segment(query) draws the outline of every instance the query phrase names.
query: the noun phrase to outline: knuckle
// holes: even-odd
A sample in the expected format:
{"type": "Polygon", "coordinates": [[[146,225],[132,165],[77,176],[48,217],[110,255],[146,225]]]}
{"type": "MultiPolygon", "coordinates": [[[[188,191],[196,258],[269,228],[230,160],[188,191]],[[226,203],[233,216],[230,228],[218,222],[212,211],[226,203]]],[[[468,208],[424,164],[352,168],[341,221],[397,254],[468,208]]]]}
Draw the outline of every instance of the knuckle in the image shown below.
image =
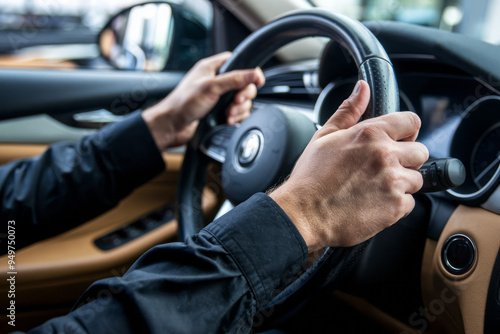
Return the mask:
{"type": "Polygon", "coordinates": [[[429,152],[426,146],[420,143],[416,142],[412,143],[412,147],[410,151],[405,152],[405,154],[410,155],[414,161],[415,167],[419,167],[423,164],[429,159],[429,152]]]}
{"type": "Polygon", "coordinates": [[[400,218],[406,215],[408,212],[410,208],[408,207],[410,203],[410,207],[411,205],[411,201],[413,201],[413,206],[414,204],[413,196],[412,198],[410,195],[411,199],[405,194],[400,193],[395,196],[394,201],[395,206],[394,207],[394,213],[393,211],[394,217],[400,218]]]}
{"type": "Polygon", "coordinates": [[[345,100],[341,103],[341,104],[338,109],[340,110],[343,109],[351,109],[353,104],[351,100],[347,99],[345,100]]]}
{"type": "Polygon", "coordinates": [[[386,176],[390,181],[390,182],[394,183],[400,179],[400,172],[399,174],[396,168],[387,168],[386,171],[386,176]]]}
{"type": "Polygon", "coordinates": [[[414,130],[419,130],[421,126],[421,121],[420,117],[416,114],[412,112],[407,112],[406,114],[408,118],[412,125],[412,128],[416,129],[414,130]]]}
{"type": "Polygon", "coordinates": [[[244,102],[242,107],[242,111],[245,113],[250,113],[250,112],[252,108],[252,101],[250,100],[248,100],[244,102]]]}
{"type": "Polygon", "coordinates": [[[233,104],[230,104],[227,109],[227,115],[233,116],[237,114],[238,112],[237,106],[233,104]]]}
{"type": "MultiPolygon", "coordinates": [[[[375,145],[373,149],[373,155],[377,163],[383,166],[387,166],[391,164],[392,160],[394,159],[393,150],[389,147],[385,145],[375,145]]],[[[394,173],[393,169],[389,169],[387,173],[394,173]]]]}
{"type": "Polygon", "coordinates": [[[374,124],[365,124],[361,123],[359,124],[358,133],[358,139],[362,141],[371,141],[375,139],[376,135],[376,128],[374,124]]]}
{"type": "Polygon", "coordinates": [[[420,151],[422,154],[422,158],[423,162],[427,161],[429,158],[429,151],[427,147],[424,144],[420,143],[417,142],[416,144],[420,147],[420,151]]]}
{"type": "Polygon", "coordinates": [[[234,106],[233,110],[232,115],[236,116],[240,116],[245,113],[245,108],[242,106],[234,106]]]}
{"type": "Polygon", "coordinates": [[[398,193],[399,194],[396,194],[394,199],[395,205],[395,207],[398,213],[400,213],[403,211],[405,204],[405,199],[403,195],[398,193]]]}
{"type": "Polygon", "coordinates": [[[428,151],[421,150],[417,150],[416,153],[419,165],[423,165],[429,158],[429,154],[428,151]]]}
{"type": "Polygon", "coordinates": [[[249,116],[251,111],[251,107],[252,105],[251,101],[246,101],[246,102],[240,105],[233,105],[231,109],[231,115],[238,117],[238,120],[241,120],[249,116]]]}
{"type": "Polygon", "coordinates": [[[353,101],[353,100],[349,98],[345,100],[344,100],[338,109],[341,110],[348,110],[360,115],[362,114],[363,110],[362,111],[358,104],[353,101]]]}
{"type": "Polygon", "coordinates": [[[205,67],[209,65],[209,60],[208,58],[204,58],[204,59],[199,60],[195,63],[194,67],[196,68],[200,68],[205,67]]]}
{"type": "Polygon", "coordinates": [[[247,97],[251,99],[254,99],[257,95],[257,86],[256,88],[255,84],[251,84],[250,86],[249,84],[248,90],[247,97]]]}
{"type": "Polygon", "coordinates": [[[414,192],[416,192],[420,190],[423,186],[424,181],[422,176],[421,175],[417,170],[415,176],[415,184],[414,192]]]}
{"type": "Polygon", "coordinates": [[[404,195],[402,196],[404,201],[402,208],[401,207],[402,211],[400,215],[400,217],[406,217],[414,209],[415,205],[415,200],[413,196],[409,195],[404,195]]]}
{"type": "Polygon", "coordinates": [[[246,84],[245,75],[241,73],[236,74],[238,75],[233,76],[232,81],[235,87],[244,87],[246,84]]]}
{"type": "Polygon", "coordinates": [[[218,89],[216,83],[214,79],[208,79],[204,81],[203,81],[201,85],[201,91],[208,94],[216,94],[218,93],[218,89]]]}
{"type": "Polygon", "coordinates": [[[397,184],[398,184],[400,180],[400,176],[398,172],[397,172],[395,168],[386,168],[384,175],[384,183],[387,189],[385,190],[393,192],[397,189],[397,184]]]}

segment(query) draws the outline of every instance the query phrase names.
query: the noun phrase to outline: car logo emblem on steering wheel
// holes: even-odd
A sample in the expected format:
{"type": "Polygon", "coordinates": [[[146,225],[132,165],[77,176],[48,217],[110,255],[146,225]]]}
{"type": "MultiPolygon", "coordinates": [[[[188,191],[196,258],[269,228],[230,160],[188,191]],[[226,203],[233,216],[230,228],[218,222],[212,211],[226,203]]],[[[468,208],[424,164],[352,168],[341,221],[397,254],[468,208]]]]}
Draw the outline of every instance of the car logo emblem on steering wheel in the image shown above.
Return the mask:
{"type": "Polygon", "coordinates": [[[247,133],[244,137],[239,146],[238,151],[238,161],[242,166],[246,166],[250,165],[254,161],[255,161],[261,150],[263,145],[263,137],[260,131],[254,129],[247,133]]]}

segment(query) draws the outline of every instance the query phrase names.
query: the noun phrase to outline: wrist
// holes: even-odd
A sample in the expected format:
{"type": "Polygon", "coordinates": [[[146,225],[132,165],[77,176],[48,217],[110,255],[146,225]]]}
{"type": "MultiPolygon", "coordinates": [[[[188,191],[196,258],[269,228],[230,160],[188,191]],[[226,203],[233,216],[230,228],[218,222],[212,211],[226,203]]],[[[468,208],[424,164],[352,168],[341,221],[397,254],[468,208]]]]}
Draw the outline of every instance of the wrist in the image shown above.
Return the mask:
{"type": "Polygon", "coordinates": [[[314,221],[317,218],[312,214],[308,214],[308,211],[303,202],[289,193],[283,185],[273,191],[269,195],[283,210],[294,224],[304,240],[308,248],[308,252],[311,253],[316,252],[322,249],[326,246],[321,231],[317,229],[319,223],[314,221]]]}
{"type": "Polygon", "coordinates": [[[163,151],[172,145],[175,141],[175,136],[176,132],[175,124],[172,117],[172,112],[170,109],[160,108],[156,105],[146,110],[142,113],[142,116],[151,133],[152,136],[159,150],[163,151]]]}

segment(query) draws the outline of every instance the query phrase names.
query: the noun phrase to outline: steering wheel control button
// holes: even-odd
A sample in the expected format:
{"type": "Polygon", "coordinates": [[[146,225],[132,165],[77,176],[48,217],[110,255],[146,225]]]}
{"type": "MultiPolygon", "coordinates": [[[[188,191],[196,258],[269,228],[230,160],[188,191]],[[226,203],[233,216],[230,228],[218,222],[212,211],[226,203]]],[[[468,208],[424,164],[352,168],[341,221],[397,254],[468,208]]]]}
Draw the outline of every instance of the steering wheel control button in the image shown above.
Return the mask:
{"type": "Polygon", "coordinates": [[[455,234],[448,238],[444,244],[441,256],[443,265],[448,272],[454,275],[461,275],[470,271],[473,266],[476,259],[477,253],[475,245],[471,239],[467,236],[462,234],[455,234]]]}
{"type": "Polygon", "coordinates": [[[255,161],[262,149],[264,142],[262,133],[258,130],[255,129],[248,132],[243,138],[238,148],[238,161],[242,167],[246,167],[250,165],[254,161],[255,161]]]}
{"type": "Polygon", "coordinates": [[[429,166],[429,170],[430,182],[433,187],[436,187],[438,183],[438,176],[437,178],[438,172],[437,167],[435,162],[429,166]]]}
{"type": "Polygon", "coordinates": [[[224,163],[227,153],[226,155],[227,146],[230,141],[233,134],[236,129],[237,128],[233,126],[222,125],[215,128],[205,137],[200,146],[200,150],[209,157],[221,163],[224,163]]]}
{"type": "Polygon", "coordinates": [[[172,221],[175,217],[174,204],[168,204],[168,205],[157,210],[129,224],[111,232],[94,240],[94,244],[100,249],[106,251],[114,249],[140,237],[149,232],[159,227],[168,222],[172,221]]]}

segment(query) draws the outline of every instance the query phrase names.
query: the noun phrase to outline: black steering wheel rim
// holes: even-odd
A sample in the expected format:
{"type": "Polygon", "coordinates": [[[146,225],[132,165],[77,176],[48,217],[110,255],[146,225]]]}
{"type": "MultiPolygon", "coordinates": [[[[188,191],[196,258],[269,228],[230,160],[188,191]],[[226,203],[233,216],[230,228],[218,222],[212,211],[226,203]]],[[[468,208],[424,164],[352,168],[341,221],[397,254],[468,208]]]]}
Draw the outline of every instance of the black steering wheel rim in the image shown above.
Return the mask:
{"type": "MultiPolygon", "coordinates": [[[[263,65],[279,48],[304,37],[327,37],[340,43],[348,52],[357,66],[359,78],[367,81],[371,89],[371,99],[366,113],[368,117],[374,117],[389,113],[399,111],[399,97],[397,83],[391,63],[384,49],[373,34],[361,23],[341,14],[325,11],[318,8],[304,11],[296,11],[279,18],[250,35],[233,52],[233,56],[221,67],[220,74],[237,69],[252,68],[263,65]]],[[[210,113],[201,121],[193,138],[187,146],[179,180],[177,217],[179,226],[179,237],[181,241],[201,230],[205,224],[203,219],[201,201],[207,168],[210,159],[199,150],[202,141],[208,132],[218,125],[225,123],[224,111],[234,97],[234,92],[224,95],[210,113]]]]}

